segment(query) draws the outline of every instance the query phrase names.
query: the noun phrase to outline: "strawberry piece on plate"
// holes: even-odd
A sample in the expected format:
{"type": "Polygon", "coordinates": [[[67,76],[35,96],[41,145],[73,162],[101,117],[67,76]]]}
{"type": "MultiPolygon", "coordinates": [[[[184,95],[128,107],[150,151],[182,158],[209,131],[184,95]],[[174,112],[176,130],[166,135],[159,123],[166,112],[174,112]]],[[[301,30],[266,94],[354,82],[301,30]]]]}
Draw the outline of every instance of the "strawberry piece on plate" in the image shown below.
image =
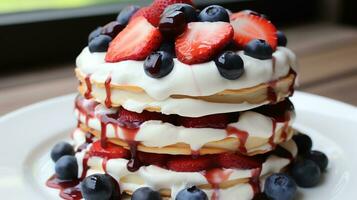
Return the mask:
{"type": "Polygon", "coordinates": [[[130,152],[122,147],[115,145],[109,142],[108,142],[106,148],[102,147],[100,140],[95,142],[94,141],[90,149],[89,154],[91,156],[95,156],[103,158],[112,158],[110,159],[117,158],[130,158],[130,152]]]}
{"type": "Polygon", "coordinates": [[[217,160],[220,166],[224,168],[228,168],[247,169],[252,169],[260,167],[262,164],[257,158],[245,156],[243,155],[231,153],[223,153],[218,155],[218,159],[217,160]]]}
{"type": "Polygon", "coordinates": [[[206,155],[204,156],[200,156],[196,158],[195,158],[191,156],[173,156],[167,163],[167,167],[171,170],[179,172],[198,172],[216,167],[215,164],[214,159],[215,155],[206,155]]]}
{"type": "Polygon", "coordinates": [[[178,118],[178,124],[179,124],[187,128],[212,128],[223,129],[227,127],[227,126],[230,122],[230,116],[227,114],[214,114],[216,115],[211,115],[200,117],[195,118],[187,117],[182,117],[178,118]]]}
{"type": "Polygon", "coordinates": [[[230,43],[233,37],[234,32],[232,27],[229,23],[223,22],[192,22],[188,24],[188,25],[184,33],[177,38],[175,44],[176,53],[179,60],[184,63],[189,64],[195,64],[204,62],[208,61],[223,49],[226,45],[230,43]]]}
{"type": "Polygon", "coordinates": [[[159,47],[161,43],[162,37],[160,31],[155,27],[150,24],[145,17],[140,16],[135,19],[129,23],[127,27],[117,35],[115,39],[111,42],[105,59],[108,62],[117,62],[125,60],[144,60],[148,55],[159,47]]]}
{"type": "Polygon", "coordinates": [[[275,26],[271,22],[264,18],[248,12],[242,12],[231,15],[231,23],[234,29],[234,40],[237,45],[243,48],[253,39],[261,39],[267,41],[274,50],[276,49],[277,45],[277,31],[275,26]]]}

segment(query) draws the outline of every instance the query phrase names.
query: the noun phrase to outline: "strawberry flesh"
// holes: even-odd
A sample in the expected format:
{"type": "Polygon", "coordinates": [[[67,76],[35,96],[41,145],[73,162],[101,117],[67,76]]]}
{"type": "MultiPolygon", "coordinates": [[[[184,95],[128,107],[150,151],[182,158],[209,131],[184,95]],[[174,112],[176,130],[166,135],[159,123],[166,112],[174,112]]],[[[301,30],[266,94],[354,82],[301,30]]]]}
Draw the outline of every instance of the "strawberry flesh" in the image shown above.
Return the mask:
{"type": "Polygon", "coordinates": [[[216,115],[211,115],[200,117],[195,118],[187,117],[179,117],[178,120],[178,124],[179,124],[187,128],[212,128],[223,129],[227,127],[227,126],[230,122],[230,116],[227,114],[214,114],[216,115]]]}
{"type": "Polygon", "coordinates": [[[214,160],[215,155],[206,155],[204,156],[200,156],[196,158],[195,158],[191,156],[172,156],[171,158],[167,163],[167,165],[168,169],[179,172],[197,172],[209,169],[216,167],[216,166],[215,162],[211,162],[214,160]]]}
{"type": "Polygon", "coordinates": [[[259,159],[242,155],[235,153],[223,153],[218,155],[218,159],[217,160],[220,166],[224,168],[230,168],[247,169],[251,169],[261,167],[262,163],[259,159]]]}
{"type": "Polygon", "coordinates": [[[130,152],[127,150],[121,147],[108,142],[106,147],[105,148],[102,146],[100,141],[96,141],[95,143],[94,141],[90,149],[89,154],[90,156],[94,156],[104,158],[112,158],[110,159],[119,158],[130,158],[130,152]]]}

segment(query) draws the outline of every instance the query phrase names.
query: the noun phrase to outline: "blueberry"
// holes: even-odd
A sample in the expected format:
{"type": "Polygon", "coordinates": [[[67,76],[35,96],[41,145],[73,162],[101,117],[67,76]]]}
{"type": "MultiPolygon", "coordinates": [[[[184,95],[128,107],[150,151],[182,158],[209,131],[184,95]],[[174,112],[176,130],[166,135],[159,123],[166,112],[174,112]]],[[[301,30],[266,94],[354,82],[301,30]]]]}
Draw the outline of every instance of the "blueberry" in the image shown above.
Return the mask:
{"type": "Polygon", "coordinates": [[[283,32],[281,31],[277,31],[278,45],[279,46],[281,46],[286,47],[287,45],[287,38],[283,32]]]}
{"type": "Polygon", "coordinates": [[[208,200],[208,198],[205,192],[204,192],[195,186],[188,188],[186,188],[180,191],[177,195],[175,200],[208,200]]]}
{"type": "Polygon", "coordinates": [[[76,157],[68,155],[64,155],[66,156],[62,156],[59,160],[56,161],[55,166],[55,170],[57,177],[61,180],[74,180],[78,178],[78,166],[76,157]]]}
{"type": "Polygon", "coordinates": [[[145,73],[149,76],[153,78],[161,78],[169,74],[172,70],[174,66],[174,63],[173,58],[171,54],[163,51],[152,52],[146,59],[144,63],[144,67],[145,73]]]}
{"type": "Polygon", "coordinates": [[[115,194],[115,197],[119,197],[120,199],[120,195],[113,178],[109,175],[105,174],[95,174],[85,178],[80,185],[83,197],[87,200],[108,200],[113,199],[113,194],[115,194]]]}
{"type": "Polygon", "coordinates": [[[174,11],[179,11],[184,13],[185,21],[186,23],[193,22],[197,21],[197,14],[196,9],[192,6],[188,4],[178,3],[177,4],[173,4],[165,8],[163,15],[164,15],[167,13],[176,12],[174,11]]]}
{"type": "Polygon", "coordinates": [[[89,43],[89,48],[90,52],[106,52],[112,39],[110,36],[104,35],[100,35],[95,38],[89,43]]]}
{"type": "Polygon", "coordinates": [[[139,6],[135,5],[132,5],[128,6],[121,10],[122,11],[118,14],[117,19],[117,23],[118,21],[121,25],[125,25],[128,24],[128,23],[130,19],[140,8],[139,6]]]}
{"type": "Polygon", "coordinates": [[[254,58],[263,60],[267,59],[271,59],[272,57],[273,50],[271,46],[264,40],[259,39],[255,39],[251,41],[245,46],[244,51],[245,54],[254,58]]]}
{"type": "Polygon", "coordinates": [[[215,59],[215,63],[217,67],[220,74],[227,79],[232,80],[238,79],[239,77],[243,75],[244,71],[244,63],[242,59],[237,53],[230,51],[226,51],[220,55],[215,59]]]}
{"type": "Polygon", "coordinates": [[[90,33],[88,39],[88,43],[94,39],[95,38],[99,36],[100,34],[101,36],[102,31],[102,27],[98,27],[90,33]]]}
{"type": "Polygon", "coordinates": [[[159,49],[159,51],[163,51],[169,53],[174,57],[176,57],[175,48],[175,42],[172,40],[166,40],[164,41],[163,41],[159,49]]]}
{"type": "Polygon", "coordinates": [[[167,12],[163,14],[160,20],[159,24],[159,28],[160,32],[164,34],[165,36],[172,37],[176,36],[182,33],[185,29],[186,25],[185,16],[183,12],[179,11],[173,11],[171,12],[167,12]]]}
{"type": "Polygon", "coordinates": [[[115,38],[118,34],[120,32],[125,28],[125,25],[123,25],[116,21],[113,21],[107,24],[102,28],[102,32],[101,34],[110,36],[111,38],[115,38]]]}
{"type": "Polygon", "coordinates": [[[225,22],[230,22],[229,15],[226,9],[220,6],[216,5],[212,5],[207,7],[201,11],[198,17],[200,21],[205,22],[203,21],[212,22],[222,21],[225,22]]]}
{"type": "Polygon", "coordinates": [[[66,155],[74,155],[75,153],[73,146],[66,142],[59,142],[52,148],[51,153],[51,157],[54,162],[55,162],[63,156],[66,155]]]}
{"type": "Polygon", "coordinates": [[[297,191],[297,187],[296,184],[292,178],[286,174],[281,173],[277,173],[272,175],[267,178],[264,187],[264,191],[267,197],[273,200],[290,200],[294,199],[295,196],[297,191]]]}
{"type": "Polygon", "coordinates": [[[312,147],[312,143],[313,145],[311,138],[307,135],[303,134],[293,135],[293,140],[294,140],[298,148],[298,151],[299,155],[306,155],[310,153],[312,147]]]}
{"type": "Polygon", "coordinates": [[[291,169],[291,174],[294,179],[299,186],[301,187],[308,188],[316,186],[319,182],[321,177],[321,171],[318,165],[314,162],[310,160],[302,160],[297,162],[296,162],[291,169]]]}
{"type": "Polygon", "coordinates": [[[137,189],[132,195],[131,200],[161,200],[162,198],[159,192],[155,191],[148,187],[144,187],[137,189]]]}
{"type": "Polygon", "coordinates": [[[328,157],[323,153],[319,151],[311,151],[310,154],[309,154],[304,158],[306,159],[314,161],[319,167],[321,171],[321,172],[325,171],[328,165],[328,157]]]}

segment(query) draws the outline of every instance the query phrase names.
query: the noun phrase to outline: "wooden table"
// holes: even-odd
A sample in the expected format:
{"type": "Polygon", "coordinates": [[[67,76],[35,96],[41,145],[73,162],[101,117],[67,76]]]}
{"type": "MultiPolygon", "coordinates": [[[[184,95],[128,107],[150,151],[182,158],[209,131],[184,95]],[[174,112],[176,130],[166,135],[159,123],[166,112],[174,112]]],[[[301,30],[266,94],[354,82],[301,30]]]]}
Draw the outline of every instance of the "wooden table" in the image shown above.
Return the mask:
{"type": "MultiPolygon", "coordinates": [[[[313,24],[287,29],[285,31],[289,38],[289,42],[288,46],[296,53],[299,58],[300,68],[300,85],[298,90],[314,93],[343,101],[357,106],[357,29],[326,24],[313,24]]],[[[66,65],[60,65],[54,69],[33,72],[4,78],[0,78],[0,115],[35,102],[54,97],[70,93],[75,92],[78,83],[73,74],[74,63],[66,65]]]]}

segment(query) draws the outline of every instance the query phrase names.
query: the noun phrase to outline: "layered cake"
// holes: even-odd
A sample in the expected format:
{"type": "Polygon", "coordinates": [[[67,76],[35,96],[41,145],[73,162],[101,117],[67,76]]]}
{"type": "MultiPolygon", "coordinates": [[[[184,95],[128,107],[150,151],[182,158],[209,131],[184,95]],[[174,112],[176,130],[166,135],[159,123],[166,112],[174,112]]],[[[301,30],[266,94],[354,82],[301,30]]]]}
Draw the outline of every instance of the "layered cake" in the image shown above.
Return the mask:
{"type": "Polygon", "coordinates": [[[312,187],[318,184],[321,174],[327,168],[327,157],[321,152],[311,151],[312,141],[308,136],[297,132],[291,127],[295,116],[294,108],[288,97],[293,95],[297,69],[296,58],[293,52],[286,47],[287,41],[285,35],[280,31],[263,15],[253,11],[246,10],[234,13],[218,5],[211,5],[199,11],[190,0],[155,0],[150,6],[141,8],[133,5],[123,9],[116,20],[96,29],[90,34],[88,47],[84,48],[78,57],[75,71],[79,83],[74,112],[79,124],[71,135],[71,143],[61,142],[55,145],[50,154],[55,164],[55,173],[47,182],[48,187],[59,189],[62,199],[113,200],[123,199],[144,200],[158,200],[162,199],[191,200],[242,200],[261,199],[290,200],[295,198],[297,186],[312,187]]]}

